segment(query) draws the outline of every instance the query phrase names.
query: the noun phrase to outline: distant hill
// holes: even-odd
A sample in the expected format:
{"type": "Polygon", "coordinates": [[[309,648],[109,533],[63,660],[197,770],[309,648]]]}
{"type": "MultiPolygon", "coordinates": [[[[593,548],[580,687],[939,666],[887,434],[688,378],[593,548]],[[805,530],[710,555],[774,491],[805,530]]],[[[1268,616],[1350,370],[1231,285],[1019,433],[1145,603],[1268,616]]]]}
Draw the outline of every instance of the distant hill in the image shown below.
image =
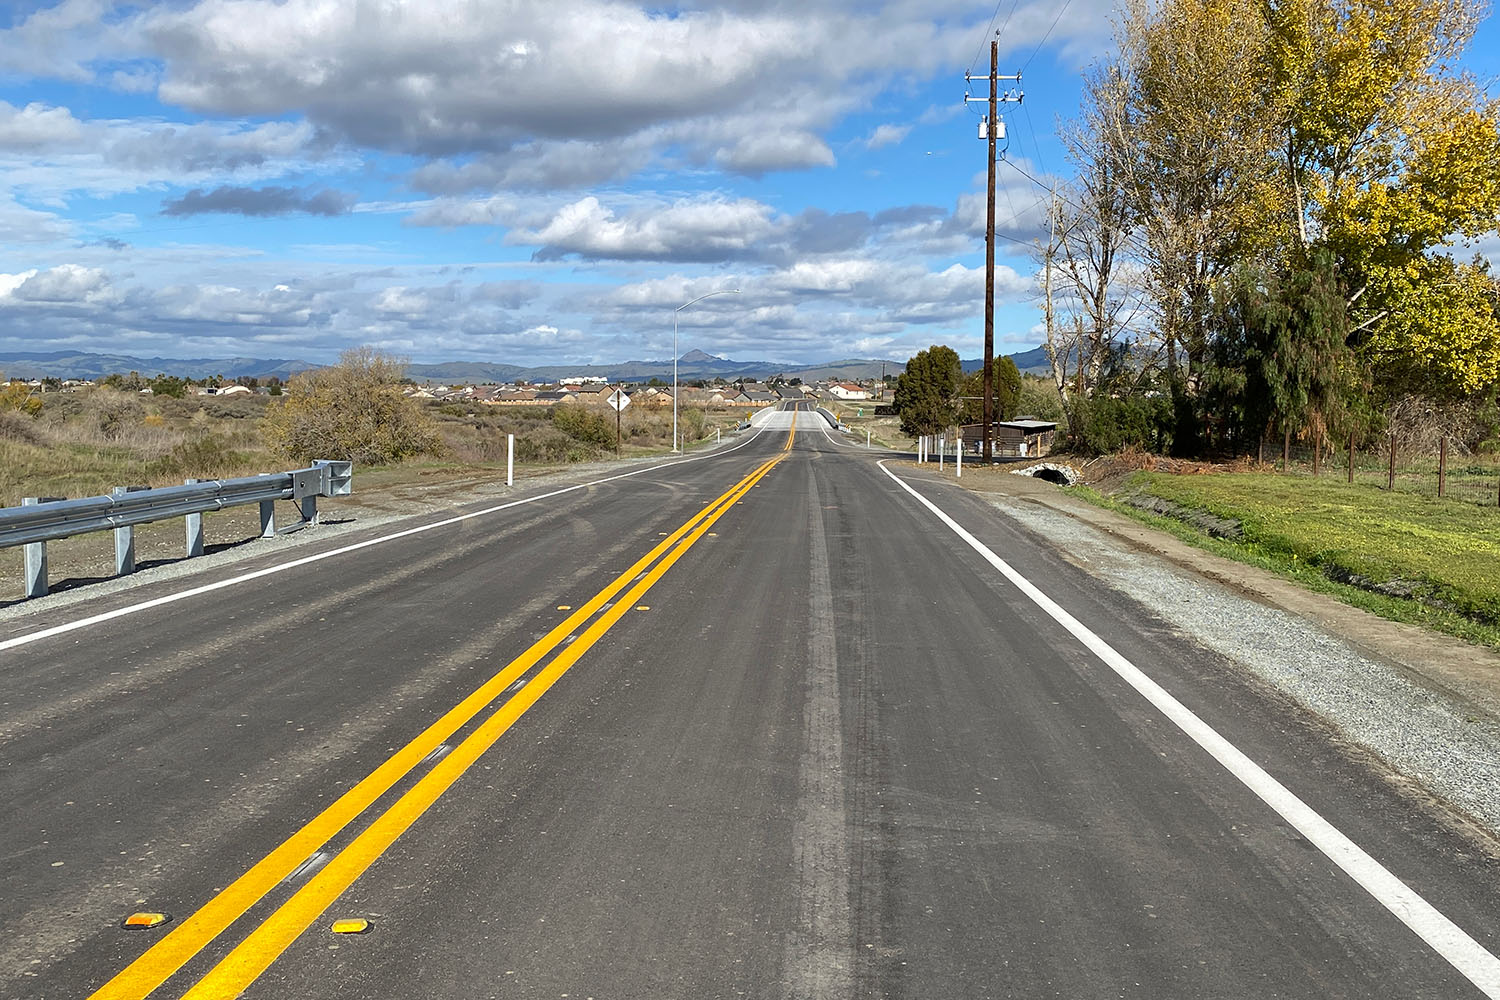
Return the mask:
{"type": "MultiPolygon", "coordinates": [[[[1050,375],[1051,371],[1050,360],[1043,345],[1034,349],[1008,355],[1014,362],[1022,374],[1043,375],[1050,375]]],[[[961,360],[962,369],[966,374],[982,370],[982,359],[961,360]]]]}
{"type": "MultiPolygon", "coordinates": [[[[297,373],[321,366],[303,360],[242,358],[182,359],[62,351],[0,353],[0,373],[17,378],[97,379],[109,374],[135,372],[147,377],[162,374],[201,379],[220,374],[227,379],[276,376],[284,380],[297,373]]],[[[614,381],[642,382],[654,378],[671,379],[672,360],[632,360],[613,364],[521,366],[494,362],[452,362],[408,365],[407,374],[416,381],[434,383],[552,382],[567,377],[599,377],[614,381]]],[[[678,359],[678,372],[680,380],[768,378],[777,374],[804,381],[872,379],[904,372],[904,362],[863,359],[844,359],[809,365],[772,361],[736,361],[693,349],[678,359]]],[[[1011,355],[1022,372],[1040,374],[1049,370],[1044,348],[1011,355]]],[[[965,372],[978,371],[982,364],[978,359],[962,361],[965,372]]]]}
{"type": "Polygon", "coordinates": [[[133,371],[148,377],[163,374],[199,379],[220,375],[228,379],[278,376],[284,380],[293,374],[320,366],[297,360],[240,358],[200,359],[141,358],[132,356],[61,351],[57,352],[13,352],[0,355],[0,368],[8,377],[34,379],[49,377],[64,379],[96,379],[112,373],[124,374],[133,371]]]}

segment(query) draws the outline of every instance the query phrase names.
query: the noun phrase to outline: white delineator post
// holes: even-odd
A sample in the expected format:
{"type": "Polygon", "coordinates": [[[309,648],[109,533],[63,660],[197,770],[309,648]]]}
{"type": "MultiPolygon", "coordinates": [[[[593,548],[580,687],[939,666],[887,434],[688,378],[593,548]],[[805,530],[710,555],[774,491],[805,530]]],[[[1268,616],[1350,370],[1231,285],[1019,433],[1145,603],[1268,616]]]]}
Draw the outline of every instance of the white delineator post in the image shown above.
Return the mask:
{"type": "Polygon", "coordinates": [[[939,453],[939,462],[940,472],[944,470],[944,465],[946,446],[946,441],[944,437],[937,438],[937,449],[939,453]]]}
{"type": "Polygon", "coordinates": [[[955,444],[956,474],[957,479],[962,477],[962,449],[963,445],[961,437],[955,444]]]}
{"type": "Polygon", "coordinates": [[[506,480],[507,486],[513,486],[514,444],[514,434],[507,434],[507,475],[506,480]]]}

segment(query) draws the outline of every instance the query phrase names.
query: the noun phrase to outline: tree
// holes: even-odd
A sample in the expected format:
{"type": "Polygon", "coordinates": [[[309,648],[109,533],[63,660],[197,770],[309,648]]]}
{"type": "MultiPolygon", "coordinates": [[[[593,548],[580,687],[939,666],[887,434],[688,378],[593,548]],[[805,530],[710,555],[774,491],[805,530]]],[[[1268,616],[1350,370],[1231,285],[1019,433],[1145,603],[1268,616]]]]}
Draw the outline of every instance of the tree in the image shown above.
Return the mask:
{"type": "Polygon", "coordinates": [[[1219,306],[1221,333],[1215,344],[1215,364],[1205,384],[1209,428],[1220,447],[1245,453],[1269,430],[1306,431],[1324,439],[1354,430],[1356,401],[1363,393],[1359,366],[1347,340],[1349,328],[1345,297],[1331,253],[1316,253],[1307,267],[1294,269],[1287,276],[1267,278],[1253,269],[1242,269],[1226,285],[1219,306]]]}
{"type": "Polygon", "coordinates": [[[1265,67],[1270,35],[1258,0],[1131,0],[1124,17],[1119,72],[1130,97],[1122,124],[1133,155],[1123,161],[1137,221],[1145,241],[1141,261],[1162,344],[1163,359],[1174,393],[1195,393],[1209,347],[1212,292],[1219,279],[1248,256],[1262,257],[1276,244],[1258,220],[1274,216],[1278,190],[1271,157],[1275,111],[1268,112],[1265,67]]]}
{"type": "Polygon", "coordinates": [[[898,377],[893,403],[904,433],[914,436],[938,433],[954,425],[960,416],[957,398],[962,375],[962,366],[957,353],[949,347],[934,345],[918,353],[906,362],[905,372],[898,377]]]}
{"type": "MultiPolygon", "coordinates": [[[[1007,356],[993,358],[991,365],[991,373],[994,392],[994,412],[997,420],[1011,420],[1018,411],[1022,381],[1022,376],[1013,359],[1007,356]]],[[[961,422],[966,423],[980,423],[983,419],[983,369],[964,376],[962,387],[962,405],[961,422]]]]}
{"type": "Polygon", "coordinates": [[[405,397],[398,386],[406,362],[366,346],[345,351],[336,365],[299,374],[289,381],[282,403],[271,408],[264,419],[268,442],[288,458],[299,463],[322,458],[347,460],[363,464],[388,464],[436,449],[440,443],[433,425],[416,401],[405,397]]]}
{"type": "MultiPolygon", "coordinates": [[[[39,395],[33,393],[31,388],[27,383],[17,380],[0,387],[0,412],[19,412],[28,416],[36,416],[45,405],[39,395]]],[[[4,381],[4,376],[0,374],[0,381],[4,381]]]]}
{"type": "Polygon", "coordinates": [[[1270,67],[1278,110],[1281,168],[1291,195],[1292,238],[1304,261],[1322,247],[1332,253],[1350,293],[1353,342],[1388,392],[1426,391],[1452,395],[1478,392],[1500,381],[1500,346],[1486,298],[1487,276],[1438,252],[1457,237],[1475,238],[1495,231],[1500,212],[1500,112],[1472,80],[1453,72],[1453,63],[1470,43],[1487,10],[1471,0],[1277,0],[1266,7],[1273,40],[1270,67]]]}
{"type": "Polygon", "coordinates": [[[1055,323],[1051,353],[1054,363],[1054,379],[1062,394],[1069,357],[1078,359],[1074,389],[1080,396],[1090,395],[1097,384],[1116,339],[1133,318],[1134,289],[1122,277],[1136,223],[1135,191],[1131,186],[1130,94],[1128,78],[1118,63],[1111,63],[1091,69],[1084,77],[1084,101],[1079,121],[1060,132],[1064,146],[1076,176],[1053,204],[1057,248],[1048,255],[1065,313],[1074,319],[1060,325],[1077,336],[1059,335],[1055,323]]]}

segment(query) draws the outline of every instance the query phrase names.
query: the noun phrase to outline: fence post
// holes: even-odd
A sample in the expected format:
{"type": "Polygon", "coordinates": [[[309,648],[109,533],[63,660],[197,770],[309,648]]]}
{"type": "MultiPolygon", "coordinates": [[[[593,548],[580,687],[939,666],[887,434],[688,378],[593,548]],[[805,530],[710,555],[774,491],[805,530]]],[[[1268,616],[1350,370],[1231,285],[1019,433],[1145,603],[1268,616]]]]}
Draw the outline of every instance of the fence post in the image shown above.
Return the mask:
{"type": "Polygon", "coordinates": [[[1396,438],[1394,432],[1390,436],[1389,470],[1388,475],[1388,489],[1393,492],[1396,467],[1396,438]]]}
{"type": "MultiPolygon", "coordinates": [[[[135,570],[134,526],[128,525],[114,528],[115,554],[115,572],[117,576],[131,575],[135,570]]],[[[113,487],[110,496],[125,496],[128,492],[128,487],[113,487]]]]}
{"type": "MultiPolygon", "coordinates": [[[[201,512],[196,512],[185,515],[185,556],[189,558],[204,555],[204,539],[203,516],[201,512]]],[[[195,477],[184,480],[184,485],[192,485],[200,482],[195,477]]]]}
{"type": "MultiPolygon", "coordinates": [[[[24,545],[24,562],[25,596],[29,598],[46,596],[48,592],[48,572],[46,542],[35,542],[24,545]]],[[[23,506],[30,506],[41,502],[39,497],[26,497],[21,500],[23,506]]]]}
{"type": "Polygon", "coordinates": [[[1290,452],[1291,430],[1285,430],[1284,434],[1282,464],[1282,471],[1287,474],[1290,470],[1290,452]]]}
{"type": "Polygon", "coordinates": [[[1348,482],[1352,484],[1354,480],[1354,472],[1355,440],[1352,431],[1349,438],[1348,461],[1348,482]]]}
{"type": "Polygon", "coordinates": [[[1321,446],[1321,429],[1315,429],[1313,434],[1312,443],[1313,447],[1312,460],[1312,471],[1314,478],[1319,475],[1320,468],[1321,446]]]}
{"type": "Polygon", "coordinates": [[[1446,477],[1446,469],[1448,438],[1446,434],[1440,437],[1439,471],[1438,478],[1438,497],[1441,498],[1445,496],[1446,477]]]}

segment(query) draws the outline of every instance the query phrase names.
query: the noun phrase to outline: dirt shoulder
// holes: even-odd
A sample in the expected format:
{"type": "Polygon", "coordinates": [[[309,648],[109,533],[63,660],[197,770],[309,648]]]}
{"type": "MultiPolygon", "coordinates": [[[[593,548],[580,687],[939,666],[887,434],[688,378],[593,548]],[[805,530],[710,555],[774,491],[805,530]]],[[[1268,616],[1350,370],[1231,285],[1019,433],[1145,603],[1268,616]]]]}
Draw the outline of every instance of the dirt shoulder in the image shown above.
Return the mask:
{"type": "Polygon", "coordinates": [[[1500,718],[1500,654],[1417,626],[1393,622],[1300,587],[1296,583],[1262,569],[1217,556],[1118,513],[1095,506],[1053,484],[1000,468],[990,469],[966,468],[959,484],[972,491],[1015,502],[1039,505],[1109,533],[1142,552],[1157,556],[1256,601],[1303,618],[1340,637],[1366,655],[1389,663],[1418,684],[1450,693],[1500,718]]]}

